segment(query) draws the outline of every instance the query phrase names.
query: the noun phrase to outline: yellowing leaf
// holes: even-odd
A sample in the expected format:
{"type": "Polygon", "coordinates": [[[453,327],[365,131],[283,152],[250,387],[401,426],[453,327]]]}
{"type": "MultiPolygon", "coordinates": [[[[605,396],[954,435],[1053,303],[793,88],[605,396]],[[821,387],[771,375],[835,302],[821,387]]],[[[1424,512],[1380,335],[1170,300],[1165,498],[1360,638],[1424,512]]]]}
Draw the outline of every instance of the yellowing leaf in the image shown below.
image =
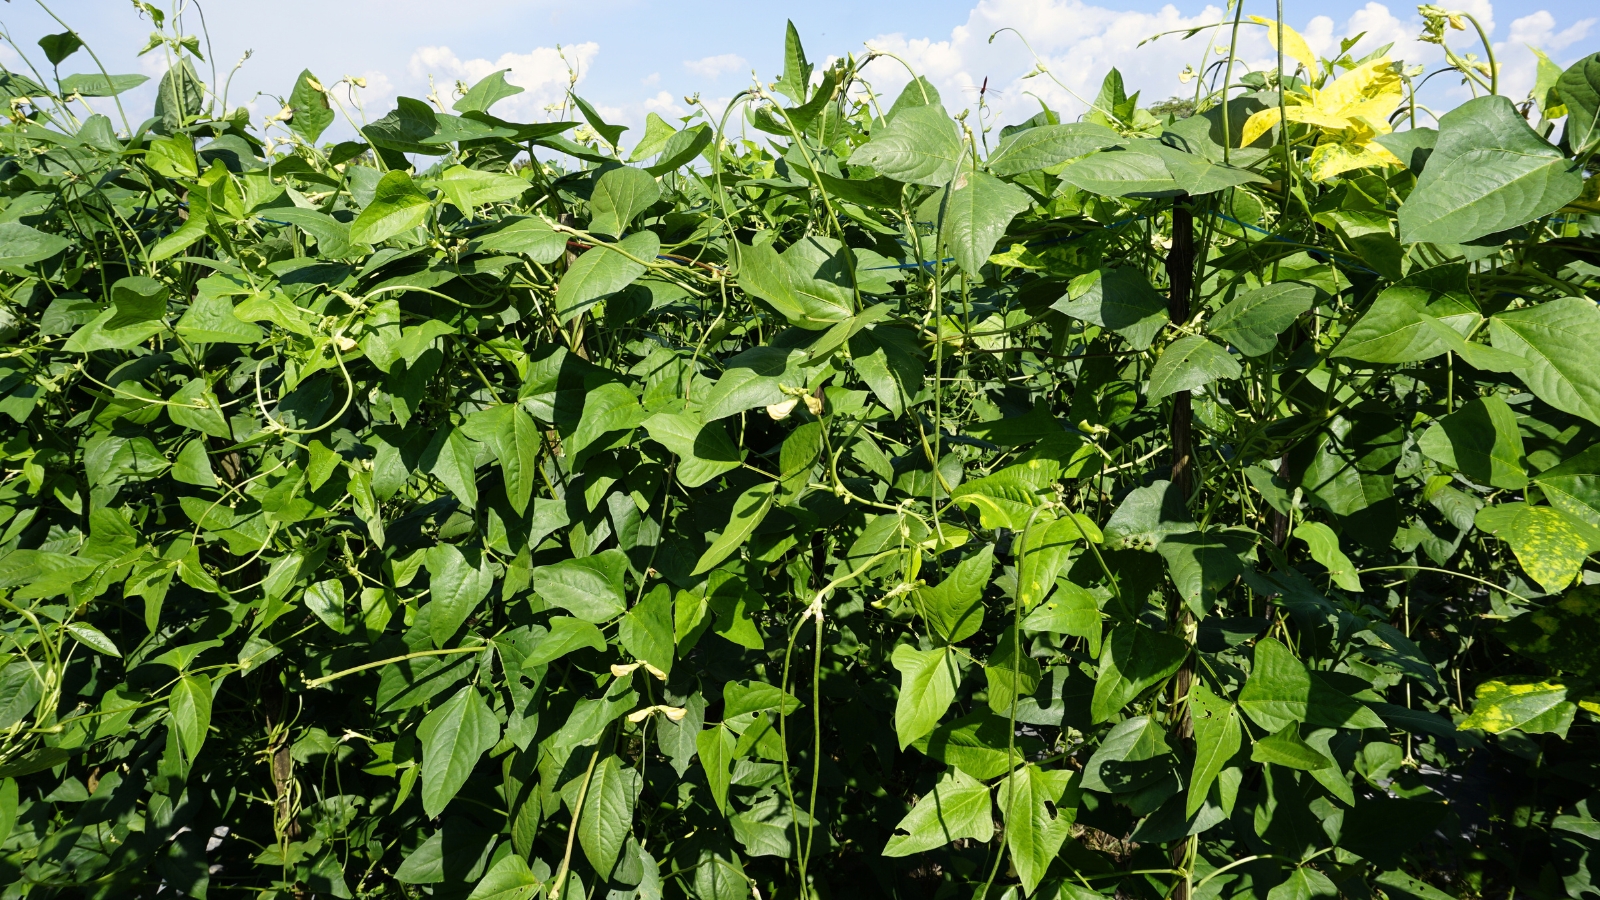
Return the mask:
{"type": "Polygon", "coordinates": [[[1274,48],[1278,48],[1281,27],[1282,48],[1283,53],[1301,64],[1314,79],[1319,72],[1317,60],[1304,38],[1292,28],[1285,23],[1281,25],[1276,21],[1259,16],[1251,15],[1250,20],[1267,27],[1268,37],[1274,48]]]}
{"type": "Polygon", "coordinates": [[[1241,147],[1248,146],[1261,136],[1277,125],[1281,120],[1280,109],[1276,106],[1263,109],[1251,115],[1244,125],[1240,142],[1241,147]]]}
{"type": "Polygon", "coordinates": [[[1571,583],[1589,554],[1600,547],[1600,529],[1553,507],[1516,502],[1487,507],[1478,512],[1475,523],[1478,528],[1495,535],[1508,543],[1525,571],[1547,591],[1559,591],[1571,583]]]}
{"type": "MultiPolygon", "coordinates": [[[[1351,169],[1380,165],[1401,165],[1401,161],[1374,141],[1377,136],[1392,131],[1387,118],[1403,99],[1403,87],[1395,65],[1386,58],[1379,58],[1356,67],[1323,88],[1310,87],[1285,93],[1281,118],[1322,129],[1324,135],[1310,157],[1308,172],[1314,180],[1326,180],[1351,169]]],[[[1280,111],[1274,107],[1256,112],[1245,122],[1240,146],[1247,146],[1280,121],[1280,111]]]]}
{"type": "Polygon", "coordinates": [[[1313,150],[1308,162],[1307,173],[1315,181],[1325,181],[1352,169],[1381,165],[1401,165],[1400,160],[1376,142],[1358,143],[1339,141],[1324,141],[1313,150]]]}
{"type": "Polygon", "coordinates": [[[1542,733],[1553,732],[1564,738],[1574,716],[1575,706],[1567,698],[1567,687],[1559,682],[1507,678],[1490,680],[1478,685],[1471,715],[1459,724],[1458,729],[1481,729],[1493,735],[1517,728],[1527,733],[1542,733]]]}

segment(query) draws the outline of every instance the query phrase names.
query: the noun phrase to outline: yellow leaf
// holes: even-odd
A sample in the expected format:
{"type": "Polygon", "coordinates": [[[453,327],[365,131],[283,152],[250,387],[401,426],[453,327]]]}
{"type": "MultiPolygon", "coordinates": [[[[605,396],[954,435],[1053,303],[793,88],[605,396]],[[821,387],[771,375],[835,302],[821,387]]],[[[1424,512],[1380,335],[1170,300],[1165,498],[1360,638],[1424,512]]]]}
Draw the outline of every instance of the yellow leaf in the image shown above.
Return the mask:
{"type": "Polygon", "coordinates": [[[1369,141],[1364,143],[1339,140],[1325,140],[1314,149],[1308,161],[1308,174],[1314,181],[1324,181],[1351,169],[1382,165],[1401,165],[1400,161],[1381,145],[1369,141]]]}
{"type": "Polygon", "coordinates": [[[1270,107],[1254,113],[1244,125],[1241,137],[1240,147],[1248,146],[1280,122],[1280,110],[1276,107],[1270,107]]]}
{"type": "Polygon", "coordinates": [[[1563,590],[1577,577],[1587,556],[1600,547],[1600,529],[1553,507],[1532,505],[1519,501],[1486,507],[1474,517],[1477,527],[1507,542],[1526,573],[1546,591],[1553,592],[1563,590]]]}
{"type": "MultiPolygon", "coordinates": [[[[1282,49],[1283,53],[1301,64],[1312,79],[1316,78],[1319,73],[1317,61],[1309,46],[1302,36],[1286,24],[1281,25],[1283,45],[1282,49]]],[[[1278,46],[1279,24],[1273,20],[1253,15],[1249,18],[1254,22],[1267,27],[1269,39],[1276,50],[1278,46]]]]}
{"type": "MultiPolygon", "coordinates": [[[[1313,106],[1320,114],[1345,120],[1361,120],[1376,133],[1386,133],[1390,130],[1387,118],[1403,99],[1403,86],[1395,65],[1386,58],[1379,58],[1360,65],[1341,76],[1322,89],[1308,89],[1307,93],[1313,106]]],[[[1335,127],[1348,127],[1347,123],[1335,127]]]]}
{"type": "Polygon", "coordinates": [[[1285,116],[1291,121],[1313,125],[1328,131],[1339,131],[1350,127],[1355,123],[1350,119],[1343,116],[1327,112],[1315,106],[1300,104],[1286,107],[1285,116]]]}

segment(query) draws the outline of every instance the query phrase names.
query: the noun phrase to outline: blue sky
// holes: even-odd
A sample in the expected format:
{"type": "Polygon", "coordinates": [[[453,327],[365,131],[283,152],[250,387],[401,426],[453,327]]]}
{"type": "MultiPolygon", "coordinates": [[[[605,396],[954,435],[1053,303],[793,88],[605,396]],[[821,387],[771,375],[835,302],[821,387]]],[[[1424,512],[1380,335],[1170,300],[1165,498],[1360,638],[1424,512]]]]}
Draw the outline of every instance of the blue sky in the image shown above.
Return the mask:
{"type": "MultiPolygon", "coordinates": [[[[1026,118],[1038,109],[1035,96],[1070,114],[1081,108],[1073,95],[1092,95],[1106,69],[1116,64],[1133,87],[1153,97],[1185,92],[1179,76],[1186,64],[1198,67],[1213,29],[1183,42],[1172,36],[1138,48],[1138,43],[1158,31],[1212,24],[1223,17],[1221,3],[1127,0],[949,0],[717,4],[650,0],[450,0],[273,0],[190,0],[183,30],[198,33],[203,10],[214,61],[222,78],[247,49],[254,53],[233,78],[229,104],[249,103],[257,122],[278,109],[268,94],[284,94],[301,68],[309,67],[327,84],[349,74],[366,78],[365,105],[374,118],[390,108],[396,95],[427,96],[430,74],[446,103],[456,80],[470,82],[496,68],[511,68],[510,80],[529,89],[495,111],[527,121],[545,118],[544,106],[561,98],[568,63],[580,67],[579,92],[616,120],[635,126],[628,145],[650,110],[669,117],[686,113],[685,95],[698,93],[715,108],[749,83],[753,68],[766,80],[779,73],[784,20],[795,20],[813,63],[870,45],[897,53],[939,85],[952,112],[972,103],[967,87],[987,79],[1001,94],[995,103],[999,124],[1026,118]],[[1002,26],[1020,30],[1054,77],[1023,78],[1037,60],[1014,36],[987,37],[1002,26]]],[[[1464,1],[1461,6],[1488,25],[1502,68],[1504,93],[1523,97],[1533,82],[1535,45],[1563,64],[1600,48],[1600,8],[1583,0],[1464,1]]],[[[1285,17],[1318,51],[1336,49],[1339,38],[1366,31],[1363,49],[1395,42],[1394,56],[1435,67],[1443,57],[1437,47],[1413,41],[1421,26],[1413,5],[1348,0],[1286,1],[1285,17]]],[[[134,56],[151,29],[127,0],[54,0],[53,8],[87,40],[113,72],[160,73],[160,55],[134,56]]],[[[10,0],[0,11],[6,32],[42,64],[37,37],[62,29],[31,0],[10,0]]],[[[908,78],[901,65],[884,59],[868,70],[877,90],[891,96],[908,78]]],[[[1262,27],[1245,29],[1240,57],[1262,67],[1273,57],[1262,27]]],[[[150,107],[154,81],[125,98],[131,115],[150,107]]],[[[1439,77],[1433,100],[1443,106],[1466,95],[1439,77]]],[[[83,52],[63,63],[62,72],[93,71],[83,52]]],[[[1247,0],[1246,14],[1273,15],[1272,4],[1247,0]]],[[[1452,33],[1460,49],[1481,52],[1463,33],[1452,33]]],[[[0,47],[0,61],[16,66],[16,52],[0,47]]]]}

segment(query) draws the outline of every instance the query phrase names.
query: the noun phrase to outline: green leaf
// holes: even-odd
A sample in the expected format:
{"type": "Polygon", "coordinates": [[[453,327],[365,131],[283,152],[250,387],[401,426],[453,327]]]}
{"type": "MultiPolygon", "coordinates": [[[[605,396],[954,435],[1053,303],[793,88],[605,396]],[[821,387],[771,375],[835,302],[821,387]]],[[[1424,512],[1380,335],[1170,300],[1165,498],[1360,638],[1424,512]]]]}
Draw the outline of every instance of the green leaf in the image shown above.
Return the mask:
{"type": "Polygon", "coordinates": [[[895,648],[891,661],[902,677],[896,706],[894,727],[902,750],[934,729],[954,699],[959,677],[957,658],[949,648],[943,647],[927,651],[920,651],[902,643],[895,648]]]}
{"type": "Polygon", "coordinates": [[[422,751],[420,775],[423,807],[429,817],[438,816],[466,783],[481,756],[500,740],[500,728],[495,716],[474,686],[468,685],[463,687],[447,701],[434,709],[424,718],[417,732],[422,751]]]}
{"type": "Polygon", "coordinates": [[[1238,707],[1261,727],[1275,732],[1294,722],[1337,728],[1383,728],[1382,720],[1372,711],[1330,685],[1300,662],[1285,645],[1273,638],[1261,638],[1256,645],[1252,671],[1238,698],[1238,707]]]}
{"type": "Polygon", "coordinates": [[[440,174],[434,181],[449,201],[465,214],[470,215],[480,206],[514,200],[531,188],[530,182],[515,175],[485,171],[459,166],[452,166],[440,174]]]}
{"type": "Polygon", "coordinates": [[[609,621],[626,612],[626,597],[624,591],[624,576],[628,567],[627,555],[614,547],[593,556],[567,560],[534,568],[532,575],[534,589],[546,602],[567,610],[581,620],[597,624],[609,621]]]}
{"type": "Polygon", "coordinates": [[[1099,671],[1091,703],[1091,718],[1096,724],[1107,721],[1146,690],[1176,672],[1189,654],[1189,645],[1180,637],[1155,631],[1134,623],[1123,623],[1114,629],[1101,654],[1099,671]]]}
{"type": "Polygon", "coordinates": [[[305,604],[317,617],[335,631],[342,634],[347,632],[345,617],[346,597],[342,583],[335,578],[313,584],[307,588],[304,597],[305,604]]]}
{"type": "Polygon", "coordinates": [[[850,337],[849,345],[852,365],[884,407],[898,416],[916,399],[924,384],[925,372],[924,354],[912,335],[906,329],[893,326],[875,326],[850,337]]]}
{"type": "Polygon", "coordinates": [[[78,94],[80,96],[90,98],[111,97],[119,95],[142,85],[149,80],[148,76],[140,74],[105,75],[98,73],[69,75],[62,79],[61,89],[64,95],[78,94]]]}
{"type": "Polygon", "coordinates": [[[1401,871],[1389,871],[1378,874],[1374,879],[1376,883],[1384,887],[1389,896],[1393,896],[1397,893],[1418,900],[1456,900],[1452,896],[1401,871]]]}
{"type": "Polygon", "coordinates": [[[350,226],[350,239],[356,243],[375,244],[417,227],[427,220],[431,205],[428,199],[404,171],[392,170],[383,175],[375,187],[372,200],[350,226]]]}
{"type": "Polygon", "coordinates": [[[1178,488],[1169,481],[1161,480],[1129,491],[1107,522],[1103,533],[1107,543],[1115,548],[1153,549],[1171,535],[1192,532],[1197,527],[1185,507],[1185,500],[1178,488]]]}
{"type": "Polygon", "coordinates": [[[1162,538],[1155,548],[1165,561],[1179,595],[1199,617],[1204,617],[1220,591],[1248,569],[1258,535],[1243,529],[1224,529],[1212,531],[1170,534],[1162,538]]]}
{"type": "Polygon", "coordinates": [[[674,636],[674,612],[672,591],[669,585],[663,583],[657,585],[636,605],[626,613],[619,624],[619,639],[623,648],[635,658],[650,664],[670,676],[676,650],[674,636]]]}
{"type": "Polygon", "coordinates": [[[988,159],[987,166],[996,176],[1009,176],[1046,168],[1103,149],[1119,145],[1125,140],[1110,129],[1100,125],[1079,122],[1027,128],[1004,137],[996,150],[988,159]]]}
{"type": "Polygon", "coordinates": [[[201,113],[206,90],[188,58],[179,57],[176,64],[169,67],[159,82],[153,112],[154,116],[162,120],[162,125],[170,132],[174,132],[190,124],[201,113]]]}
{"type": "Polygon", "coordinates": [[[606,449],[618,440],[622,440],[645,420],[645,412],[630,388],[615,382],[608,382],[589,392],[584,399],[583,408],[578,425],[566,441],[566,451],[575,467],[594,452],[606,449]],[[612,437],[623,433],[621,438],[612,437]]]}
{"type": "Polygon", "coordinates": [[[478,80],[462,97],[455,101],[451,107],[460,113],[486,112],[498,101],[524,92],[524,88],[508,83],[504,75],[512,69],[502,69],[491,73],[478,80]]]}
{"type": "Polygon", "coordinates": [[[1000,783],[996,800],[1004,816],[1006,844],[1025,895],[1033,892],[1069,834],[1076,815],[1078,789],[1076,773],[1068,769],[1044,770],[1032,764],[1017,770],[1000,783]]]}
{"type": "Polygon", "coordinates": [[[1542,490],[1551,505],[1592,525],[1600,526],[1600,444],[1597,444],[1534,476],[1533,480],[1542,490]]]}
{"type": "MultiPolygon", "coordinates": [[[[1047,518],[1044,514],[1038,517],[1031,528],[1023,527],[1026,533],[1017,558],[1017,597],[1024,613],[1030,612],[1055,586],[1057,577],[1070,560],[1073,545],[1085,537],[1084,528],[1093,528],[1085,517],[1070,514],[1061,518],[1047,518]]],[[[1097,541],[1100,536],[1091,532],[1089,538],[1097,541]]]]}
{"type": "Polygon", "coordinates": [[[426,102],[407,97],[398,97],[397,108],[375,122],[362,128],[361,133],[375,148],[401,153],[415,153],[438,156],[448,154],[451,148],[423,142],[438,131],[439,124],[437,114],[426,102]]]}
{"type": "Polygon", "coordinates": [[[1481,682],[1476,689],[1472,713],[1457,726],[1461,729],[1480,729],[1495,734],[1515,729],[1531,734],[1554,733],[1564,739],[1576,712],[1576,704],[1567,701],[1567,687],[1559,682],[1526,678],[1497,678],[1481,682]]]}
{"type": "Polygon", "coordinates": [[[1052,304],[1053,308],[1069,316],[1107,328],[1122,335],[1134,350],[1146,350],[1168,321],[1167,300],[1152,287],[1142,269],[1131,267],[1114,269],[1099,269],[1073,279],[1066,294],[1052,304]]]}
{"type": "Polygon", "coordinates": [[[888,857],[903,857],[934,849],[964,837],[983,843],[993,838],[993,809],[989,789],[981,782],[958,769],[950,769],[945,772],[929,793],[923,795],[912,809],[896,826],[881,855],[888,857]]]}
{"type": "Polygon", "coordinates": [[[1298,723],[1291,723],[1280,730],[1256,742],[1252,749],[1252,761],[1275,764],[1306,771],[1328,768],[1334,765],[1333,761],[1306,743],[1299,733],[1300,727],[1298,723]]]}
{"type": "Polygon", "coordinates": [[[1056,591],[1022,621],[1024,632],[1045,632],[1080,637],[1087,641],[1090,656],[1099,657],[1101,647],[1102,618],[1096,597],[1087,590],[1071,582],[1059,582],[1056,591]]]}
{"type": "Polygon", "coordinates": [[[523,667],[524,672],[530,672],[570,653],[586,647],[598,651],[604,651],[607,645],[604,637],[596,626],[583,620],[565,616],[553,616],[549,622],[549,631],[537,640],[533,648],[524,658],[523,667]]]}
{"type": "Polygon", "coordinates": [[[480,411],[469,417],[462,427],[464,436],[491,445],[501,466],[507,498],[514,511],[521,515],[528,508],[537,474],[537,461],[542,442],[538,426],[519,404],[505,404],[480,411]]]}
{"type": "Polygon", "coordinates": [[[1165,348],[1151,372],[1147,395],[1152,400],[1181,391],[1187,391],[1215,381],[1238,379],[1242,373],[1242,367],[1224,348],[1204,337],[1196,335],[1186,335],[1175,340],[1165,348]]]}
{"type": "Polygon", "coordinates": [[[459,428],[437,430],[419,459],[419,468],[437,477],[463,505],[469,511],[476,508],[478,497],[475,463],[478,445],[465,436],[459,428]]]}
{"type": "Polygon", "coordinates": [[[650,437],[678,456],[677,477],[688,488],[699,487],[740,466],[742,454],[729,438],[726,430],[720,423],[704,423],[697,414],[661,412],[642,422],[650,437]]]}
{"type": "Polygon", "coordinates": [[[601,244],[586,251],[574,261],[560,281],[556,297],[556,304],[560,321],[564,323],[589,310],[597,302],[625,288],[645,272],[644,262],[653,262],[660,249],[660,240],[652,231],[638,231],[616,244],[601,244]]]}
{"type": "Polygon", "coordinates": [[[1331,356],[1352,358],[1373,363],[1419,362],[1448,352],[1450,346],[1427,324],[1436,311],[1442,313],[1449,307],[1441,301],[1430,302],[1438,295],[1424,286],[1401,284],[1385,289],[1330,353],[1331,356]]]}
{"type": "Polygon", "coordinates": [[[13,777],[0,780],[0,843],[4,842],[13,831],[17,816],[18,798],[19,793],[17,783],[13,777]]]}
{"type": "Polygon", "coordinates": [[[775,710],[786,716],[797,710],[803,705],[800,700],[791,694],[765,682],[745,680],[728,682],[724,687],[724,720],[731,720],[739,716],[767,710],[775,710]]]}
{"type": "Polygon", "coordinates": [[[1418,447],[1424,455],[1460,472],[1479,484],[1519,491],[1527,486],[1528,478],[1523,463],[1523,445],[1515,414],[1501,397],[1491,395],[1471,400],[1455,412],[1445,416],[1424,432],[1418,442],[1418,447]]]}
{"type": "Polygon", "coordinates": [[[1600,529],[1555,507],[1530,505],[1524,501],[1488,506],[1479,511],[1474,519],[1476,527],[1507,542],[1528,575],[1548,592],[1561,591],[1574,581],[1587,557],[1600,548],[1600,529]]]}
{"type": "Polygon", "coordinates": [[[168,701],[169,715],[183,751],[191,761],[196,759],[207,737],[211,721],[213,705],[212,683],[205,674],[183,674],[173,685],[168,701]]]}
{"type": "Polygon", "coordinates": [[[232,433],[227,420],[222,413],[219,402],[203,378],[192,378],[169,399],[166,409],[169,417],[176,425],[222,439],[232,439],[232,433]]]}
{"type": "Polygon", "coordinates": [[[0,223],[0,267],[20,267],[51,258],[71,246],[71,241],[56,235],[46,233],[17,222],[0,223]]]}
{"type": "Polygon", "coordinates": [[[660,187],[654,178],[641,169],[619,166],[605,171],[597,180],[590,200],[591,218],[589,229],[592,233],[615,236],[623,234],[635,217],[655,204],[661,197],[660,187]]]}
{"type": "Polygon", "coordinates": [[[1308,866],[1300,866],[1291,871],[1287,879],[1267,892],[1267,900],[1313,900],[1318,897],[1337,898],[1340,892],[1332,880],[1322,873],[1308,866]]]}
{"type": "Polygon", "coordinates": [[[1555,91],[1567,109],[1567,116],[1562,142],[1575,157],[1580,157],[1600,145],[1600,53],[1594,53],[1581,59],[1563,72],[1555,84],[1555,91]]]}
{"type": "Polygon", "coordinates": [[[1294,536],[1307,544],[1313,558],[1327,569],[1330,579],[1342,589],[1353,592],[1363,592],[1361,582],[1353,564],[1340,548],[1338,536],[1326,524],[1302,521],[1295,527],[1294,536]]]}
{"type": "Polygon", "coordinates": [[[739,287],[767,302],[792,324],[812,330],[825,329],[850,318],[853,313],[853,292],[848,288],[812,276],[802,258],[778,253],[770,243],[741,248],[739,258],[739,287]]]}
{"type": "Polygon", "coordinates": [[[440,544],[427,551],[425,562],[430,578],[431,601],[430,632],[435,647],[443,647],[489,593],[495,577],[487,559],[473,565],[455,545],[440,544]]]}
{"type": "Polygon", "coordinates": [[[541,219],[529,217],[511,217],[493,231],[474,239],[473,247],[480,252],[522,254],[543,265],[553,264],[567,249],[567,235],[556,231],[541,219]]]}
{"type": "Polygon", "coordinates": [[[990,475],[964,482],[953,491],[952,498],[957,504],[976,510],[983,526],[991,529],[1006,528],[1019,532],[1025,528],[1035,509],[1048,500],[1055,482],[1060,478],[1060,466],[1052,460],[1034,459],[1002,469],[990,475]]]}
{"type": "Polygon", "coordinates": [[[1183,190],[1174,178],[1162,156],[1146,141],[1136,141],[1121,147],[1102,150],[1069,164],[1060,174],[1061,182],[1087,192],[1108,197],[1131,197],[1154,198],[1175,196],[1183,190]]]}
{"type": "Polygon", "coordinates": [[[672,137],[677,133],[676,129],[654,112],[649,112],[646,117],[645,135],[629,154],[628,161],[632,164],[659,154],[672,137]]]}
{"type": "Polygon", "coordinates": [[[814,67],[807,60],[798,32],[791,19],[786,22],[784,56],[784,68],[782,76],[772,87],[798,104],[805,103],[814,67]]]}
{"type": "Polygon", "coordinates": [[[704,574],[717,566],[748,541],[751,534],[766,516],[772,505],[777,482],[764,481],[746,490],[735,502],[728,522],[712,545],[701,555],[691,575],[704,574]]]}
{"type": "MultiPolygon", "coordinates": [[[[593,769],[578,826],[578,839],[587,859],[597,872],[610,873],[616,865],[619,854],[632,829],[634,816],[634,802],[640,787],[638,771],[624,766],[616,755],[608,755],[593,769]]],[[[578,779],[571,787],[574,797],[582,780],[578,779]]]]}
{"type": "Polygon", "coordinates": [[[607,124],[593,106],[583,99],[575,94],[569,94],[571,98],[590,127],[609,144],[614,147],[618,147],[622,133],[629,129],[625,126],[607,124]]]}
{"type": "Polygon", "coordinates": [[[308,69],[300,73],[291,92],[287,106],[290,113],[289,127],[309,144],[314,145],[329,125],[333,123],[335,116],[325,92],[325,88],[312,87],[313,83],[321,84],[308,69]]]}
{"type": "Polygon", "coordinates": [[[145,162],[151,169],[164,176],[175,179],[184,178],[197,178],[201,172],[192,137],[180,135],[151,141],[145,155],[145,162]]]}
{"type": "Polygon", "coordinates": [[[646,168],[647,173],[658,177],[669,172],[675,171],[699,157],[711,143],[713,138],[712,128],[704,122],[684,129],[671,136],[662,147],[656,163],[646,168]]]}
{"type": "Polygon", "coordinates": [[[1242,294],[1221,308],[1206,322],[1209,335],[1235,346],[1243,355],[1252,357],[1264,355],[1277,347],[1277,337],[1314,304],[1317,292],[1311,285],[1297,282],[1277,282],[1242,294]]]}
{"type": "Polygon", "coordinates": [[[100,653],[110,656],[121,658],[121,654],[112,640],[97,628],[84,622],[72,622],[66,625],[66,629],[76,641],[100,653]]]}
{"type": "Polygon", "coordinates": [[[171,473],[174,479],[182,483],[206,487],[212,487],[218,483],[211,466],[203,438],[189,441],[175,458],[171,473]]]}
{"type": "Polygon", "coordinates": [[[1035,693],[1042,679],[1042,671],[1038,662],[1028,655],[1026,646],[1020,646],[1015,628],[1008,628],[1002,634],[985,662],[984,669],[988,707],[996,714],[1009,716],[1017,702],[1035,693]]]}
{"type": "Polygon", "coordinates": [[[51,65],[56,66],[84,46],[83,41],[72,30],[61,33],[46,35],[38,39],[37,44],[44,52],[51,65]]]}
{"type": "Polygon", "coordinates": [[[1536,397],[1561,410],[1600,424],[1600,372],[1590,363],[1594,347],[1600,344],[1600,310],[1593,301],[1579,297],[1564,297],[1493,316],[1489,322],[1494,347],[1525,358],[1529,365],[1516,373],[1536,397]]]}
{"type": "Polygon", "coordinates": [[[945,204],[943,230],[947,246],[961,268],[975,277],[985,264],[1013,218],[1031,205],[1031,199],[1025,191],[986,173],[963,166],[955,179],[945,204]]]}
{"type": "Polygon", "coordinates": [[[1399,226],[1402,242],[1466,243],[1528,223],[1556,211],[1581,194],[1584,177],[1559,151],[1536,133],[1506,97],[1490,96],[1470,100],[1440,117],[1438,140],[1416,187],[1399,210],[1399,226]]]}
{"type": "Polygon", "coordinates": [[[1237,707],[1214,693],[1203,682],[1197,681],[1191,685],[1189,708],[1194,733],[1195,755],[1189,788],[1186,796],[1185,817],[1192,818],[1204,804],[1211,786],[1239,749],[1242,741],[1242,731],[1237,707]]]}
{"type": "Polygon", "coordinates": [[[1211,160],[1200,154],[1187,152],[1165,143],[1157,143],[1153,148],[1178,186],[1184,193],[1194,196],[1199,196],[1246,184],[1265,184],[1267,179],[1249,170],[1224,164],[1217,160],[1211,160]]]}
{"type": "Polygon", "coordinates": [[[993,565],[993,547],[987,543],[978,552],[963,558],[937,586],[919,588],[914,593],[913,604],[935,636],[947,643],[953,644],[976,634],[983,622],[984,610],[982,595],[989,583],[993,565]]]}
{"type": "Polygon", "coordinates": [[[191,342],[212,343],[255,344],[262,340],[264,332],[258,326],[242,321],[235,313],[233,303],[226,297],[201,293],[191,304],[175,325],[175,331],[181,337],[191,342]]]}
{"type": "Polygon", "coordinates": [[[752,616],[763,607],[765,600],[752,590],[744,580],[733,576],[727,569],[714,571],[707,582],[707,606],[715,617],[713,632],[736,644],[752,650],[761,650],[766,643],[752,616]]]}
{"type": "Polygon", "coordinates": [[[931,758],[955,767],[973,778],[990,779],[1004,775],[1017,765],[1025,761],[1026,741],[1020,741],[1007,752],[1010,717],[996,715],[985,708],[942,725],[910,745],[931,758]]]}
{"type": "Polygon", "coordinates": [[[713,798],[719,810],[726,816],[730,811],[727,797],[731,776],[730,769],[737,740],[731,731],[719,724],[700,732],[696,737],[696,748],[713,798]]]}
{"type": "Polygon", "coordinates": [[[855,149],[848,161],[852,166],[870,166],[880,175],[906,183],[942,187],[953,179],[964,152],[964,146],[954,123],[939,103],[935,102],[928,105],[905,109],[893,114],[888,126],[875,130],[870,141],[855,149]]]}
{"type": "Polygon", "coordinates": [[[468,895],[467,900],[532,900],[543,888],[542,882],[532,871],[525,860],[515,852],[507,855],[494,864],[468,895]]]}

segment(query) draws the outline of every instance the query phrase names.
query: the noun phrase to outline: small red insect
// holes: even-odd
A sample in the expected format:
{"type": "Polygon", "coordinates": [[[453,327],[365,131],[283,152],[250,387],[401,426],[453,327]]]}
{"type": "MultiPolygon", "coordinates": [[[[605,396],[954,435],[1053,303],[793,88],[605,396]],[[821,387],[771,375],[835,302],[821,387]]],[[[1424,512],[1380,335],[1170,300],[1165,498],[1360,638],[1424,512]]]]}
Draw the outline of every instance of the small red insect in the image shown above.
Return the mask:
{"type": "Polygon", "coordinates": [[[992,90],[987,87],[988,77],[985,76],[980,87],[967,86],[964,90],[969,93],[975,94],[981,98],[988,96],[1001,96],[1002,92],[997,89],[992,90]]]}

